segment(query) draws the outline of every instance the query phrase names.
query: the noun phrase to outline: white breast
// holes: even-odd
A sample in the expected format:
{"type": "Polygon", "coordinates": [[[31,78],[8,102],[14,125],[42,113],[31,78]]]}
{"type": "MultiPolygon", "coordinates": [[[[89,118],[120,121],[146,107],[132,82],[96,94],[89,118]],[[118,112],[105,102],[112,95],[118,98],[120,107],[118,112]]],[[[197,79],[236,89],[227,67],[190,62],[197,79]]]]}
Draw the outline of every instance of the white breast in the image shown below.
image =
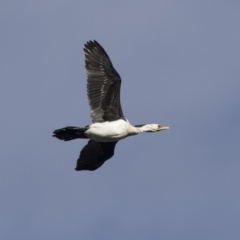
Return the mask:
{"type": "Polygon", "coordinates": [[[108,122],[99,123],[95,123],[90,125],[88,130],[85,133],[88,138],[95,141],[104,142],[108,142],[117,141],[127,137],[127,136],[135,134],[134,131],[133,127],[129,122],[122,119],[119,119],[119,120],[108,122]]]}

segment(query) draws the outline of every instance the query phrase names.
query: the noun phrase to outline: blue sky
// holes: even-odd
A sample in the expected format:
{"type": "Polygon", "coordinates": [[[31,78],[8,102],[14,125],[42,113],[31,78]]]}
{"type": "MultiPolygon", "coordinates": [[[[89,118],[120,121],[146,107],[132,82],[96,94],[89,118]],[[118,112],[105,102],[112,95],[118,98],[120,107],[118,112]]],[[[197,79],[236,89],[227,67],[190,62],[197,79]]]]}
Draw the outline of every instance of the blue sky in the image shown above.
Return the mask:
{"type": "Polygon", "coordinates": [[[234,1],[90,1],[9,1],[2,0],[0,4],[0,24],[1,28],[0,49],[0,79],[1,83],[0,96],[1,122],[0,133],[0,176],[0,209],[0,239],[48,240],[89,239],[188,240],[237,240],[240,236],[240,98],[240,44],[240,1],[234,1]],[[122,78],[121,100],[124,113],[132,124],[155,123],[170,126],[170,130],[154,134],[144,134],[126,139],[117,144],[114,157],[95,172],[75,172],[74,167],[81,148],[86,144],[85,140],[63,142],[51,137],[53,130],[67,126],[85,126],[91,122],[86,93],[86,76],[84,65],[83,45],[88,40],[96,39],[104,47],[122,78]]]}

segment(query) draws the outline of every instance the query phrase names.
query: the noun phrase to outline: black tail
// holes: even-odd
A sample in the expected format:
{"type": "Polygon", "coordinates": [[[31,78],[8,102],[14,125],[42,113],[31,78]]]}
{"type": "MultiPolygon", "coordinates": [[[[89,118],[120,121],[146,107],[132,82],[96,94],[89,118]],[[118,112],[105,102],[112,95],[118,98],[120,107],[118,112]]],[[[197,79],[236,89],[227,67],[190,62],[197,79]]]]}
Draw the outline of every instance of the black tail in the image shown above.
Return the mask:
{"type": "Polygon", "coordinates": [[[79,138],[87,138],[85,134],[83,133],[88,129],[87,127],[83,128],[75,127],[66,127],[64,128],[58,129],[53,132],[53,137],[55,137],[61,140],[68,141],[79,138]]]}

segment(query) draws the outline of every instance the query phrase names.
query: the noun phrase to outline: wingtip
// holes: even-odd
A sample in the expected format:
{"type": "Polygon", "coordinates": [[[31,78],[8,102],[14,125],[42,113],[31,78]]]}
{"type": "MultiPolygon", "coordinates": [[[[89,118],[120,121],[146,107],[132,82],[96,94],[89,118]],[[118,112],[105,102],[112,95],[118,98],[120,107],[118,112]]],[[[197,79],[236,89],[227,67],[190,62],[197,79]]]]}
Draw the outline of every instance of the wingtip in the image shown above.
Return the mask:
{"type": "Polygon", "coordinates": [[[99,52],[106,55],[107,57],[107,54],[103,47],[100,45],[98,41],[94,39],[94,40],[85,41],[87,42],[84,44],[84,48],[83,49],[85,53],[86,54],[90,54],[88,53],[93,52],[93,49],[96,48],[98,52],[99,52]]]}

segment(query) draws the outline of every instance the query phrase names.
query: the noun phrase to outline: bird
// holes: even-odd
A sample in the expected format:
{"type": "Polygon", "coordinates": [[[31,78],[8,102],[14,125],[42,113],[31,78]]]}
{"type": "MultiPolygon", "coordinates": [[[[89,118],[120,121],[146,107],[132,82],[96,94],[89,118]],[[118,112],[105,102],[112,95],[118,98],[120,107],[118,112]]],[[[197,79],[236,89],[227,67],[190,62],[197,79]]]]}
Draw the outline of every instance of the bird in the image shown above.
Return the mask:
{"type": "Polygon", "coordinates": [[[82,149],[78,158],[75,170],[78,171],[86,170],[93,171],[100,167],[109,159],[113,157],[115,147],[118,141],[130,136],[136,135],[143,132],[157,132],[168,129],[170,128],[159,124],[149,124],[131,125],[129,121],[124,116],[121,105],[120,98],[121,77],[115,69],[108,55],[102,46],[95,40],[90,40],[85,43],[83,48],[85,55],[85,65],[87,76],[87,94],[91,112],[92,124],[82,127],[68,126],[54,131],[52,136],[64,141],[69,141],[75,139],[89,139],[88,143],[82,149]]]}

